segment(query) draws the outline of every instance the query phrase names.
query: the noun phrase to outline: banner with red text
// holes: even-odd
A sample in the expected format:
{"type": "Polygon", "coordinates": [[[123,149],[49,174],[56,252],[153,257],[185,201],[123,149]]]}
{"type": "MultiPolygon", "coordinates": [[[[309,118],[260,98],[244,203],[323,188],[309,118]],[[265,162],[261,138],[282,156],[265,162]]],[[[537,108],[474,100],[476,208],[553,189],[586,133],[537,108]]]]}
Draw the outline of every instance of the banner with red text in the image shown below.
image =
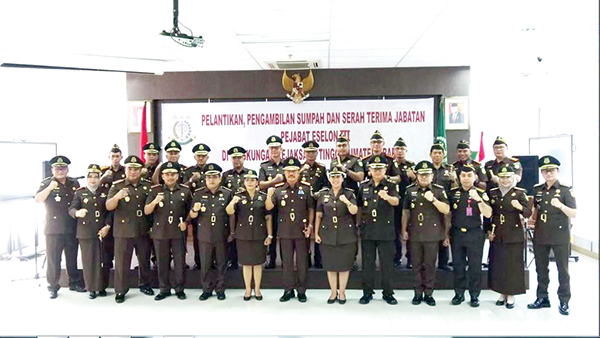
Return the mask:
{"type": "MultiPolygon", "coordinates": [[[[349,139],[352,154],[362,157],[370,154],[369,139],[375,131],[379,130],[385,139],[385,151],[393,157],[393,146],[398,137],[402,137],[408,145],[407,159],[415,161],[429,158],[429,149],[434,139],[434,98],[419,99],[361,100],[341,100],[307,101],[299,105],[288,101],[264,102],[235,102],[163,103],[161,107],[161,138],[163,145],[172,138],[182,144],[180,162],[185,165],[195,165],[192,150],[193,146],[199,143],[206,143],[211,149],[208,161],[221,165],[224,171],[232,167],[226,151],[232,146],[241,146],[247,150],[245,166],[258,171],[260,162],[268,160],[268,149],[266,142],[269,135],[279,135],[283,140],[283,157],[295,156],[303,162],[304,156],[301,145],[310,139],[320,144],[318,161],[329,167],[329,163],[335,156],[335,146],[338,135],[342,135],[349,139]]],[[[163,150],[161,157],[165,159],[163,150]]]]}

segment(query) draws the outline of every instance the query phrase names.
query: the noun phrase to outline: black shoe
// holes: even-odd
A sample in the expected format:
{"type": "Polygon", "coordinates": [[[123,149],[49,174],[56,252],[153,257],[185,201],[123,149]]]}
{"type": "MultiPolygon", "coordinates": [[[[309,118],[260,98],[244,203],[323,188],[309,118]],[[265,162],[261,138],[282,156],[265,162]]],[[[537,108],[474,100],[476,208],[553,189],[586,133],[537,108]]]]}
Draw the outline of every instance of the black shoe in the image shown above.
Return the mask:
{"type": "Polygon", "coordinates": [[[186,295],[184,291],[179,291],[181,292],[176,292],[176,295],[179,300],[183,300],[186,299],[186,295]]]}
{"type": "Polygon", "coordinates": [[[243,296],[243,300],[245,301],[249,301],[252,297],[251,295],[249,296],[243,296]]]}
{"type": "Polygon", "coordinates": [[[218,291],[216,292],[217,296],[217,299],[220,300],[225,300],[226,298],[225,292],[223,291],[218,291]]]}
{"type": "Polygon", "coordinates": [[[412,304],[415,305],[420,305],[423,300],[423,296],[421,295],[415,295],[412,300],[412,304]]]}
{"type": "Polygon", "coordinates": [[[337,299],[337,294],[336,297],[332,299],[330,297],[327,301],[327,304],[334,304],[338,298],[337,299]]]}
{"type": "Polygon", "coordinates": [[[365,305],[363,304],[368,304],[373,298],[372,294],[368,295],[365,294],[360,298],[359,303],[365,305]]]}
{"type": "Polygon", "coordinates": [[[155,301],[159,301],[162,300],[171,295],[171,293],[169,292],[159,292],[154,298],[155,301]]]}
{"type": "Polygon", "coordinates": [[[234,270],[238,269],[238,264],[237,262],[229,261],[227,265],[227,269],[234,270]]]}
{"type": "Polygon", "coordinates": [[[288,290],[290,291],[285,291],[283,295],[280,297],[279,301],[282,302],[286,302],[290,300],[290,299],[295,297],[295,294],[293,290],[288,290]]]}
{"type": "Polygon", "coordinates": [[[548,298],[538,298],[532,303],[527,305],[528,310],[529,309],[533,309],[548,308],[550,307],[550,303],[548,298]]]}
{"type": "Polygon", "coordinates": [[[50,299],[54,299],[57,298],[57,291],[53,290],[51,291],[49,291],[49,297],[50,299]]]}
{"type": "Polygon", "coordinates": [[[357,271],[358,269],[358,265],[356,261],[354,263],[353,261],[352,270],[353,271],[357,271]]]}
{"type": "Polygon", "coordinates": [[[259,296],[255,296],[255,299],[258,301],[262,301],[263,300],[263,296],[261,295],[259,296]]]}
{"type": "Polygon", "coordinates": [[[383,297],[383,301],[384,299],[388,304],[392,305],[396,305],[397,304],[397,300],[392,296],[394,295],[385,295],[384,293],[383,297]]]}
{"type": "Polygon", "coordinates": [[[411,262],[408,262],[406,266],[407,269],[412,269],[413,266],[411,262]]]}
{"type": "Polygon", "coordinates": [[[201,269],[201,265],[199,264],[194,264],[193,269],[195,270],[199,270],[201,269]]]}
{"type": "Polygon", "coordinates": [[[441,265],[443,266],[438,266],[439,271],[440,270],[447,271],[452,271],[452,269],[447,265],[441,265]]]}
{"type": "Polygon", "coordinates": [[[93,298],[94,300],[97,296],[96,292],[93,291],[89,293],[88,298],[93,300],[93,298]]]}
{"type": "Polygon", "coordinates": [[[433,297],[429,295],[425,295],[423,299],[427,305],[431,306],[435,306],[436,304],[436,302],[433,297]]]}
{"type": "Polygon", "coordinates": [[[479,307],[480,305],[480,303],[477,297],[472,297],[470,301],[470,306],[473,307],[479,307]]]}
{"type": "Polygon", "coordinates": [[[299,293],[298,291],[298,298],[299,302],[305,303],[307,301],[307,297],[305,293],[299,293]]]}
{"type": "Polygon", "coordinates": [[[156,262],[152,262],[151,269],[153,270],[157,270],[157,266],[156,262]]]}
{"type": "Polygon", "coordinates": [[[502,306],[506,304],[506,299],[504,300],[497,300],[495,304],[497,306],[502,306]]]}
{"type": "Polygon", "coordinates": [[[464,303],[465,298],[463,294],[455,294],[451,302],[452,305],[460,305],[463,301],[464,303]]]}
{"type": "Polygon", "coordinates": [[[402,266],[402,264],[400,260],[398,260],[394,262],[394,267],[397,268],[401,268],[402,266]]]}
{"type": "Polygon", "coordinates": [[[103,297],[107,296],[107,292],[104,290],[98,292],[98,296],[103,297]]]}
{"type": "Polygon", "coordinates": [[[560,314],[563,315],[569,315],[569,308],[568,303],[562,302],[560,302],[559,311],[560,314]]]}
{"type": "Polygon", "coordinates": [[[513,301],[513,303],[510,303],[506,302],[506,308],[509,309],[513,309],[515,305],[513,301]]]}
{"type": "Polygon", "coordinates": [[[76,286],[70,286],[69,289],[71,291],[82,292],[86,292],[86,291],[85,287],[78,285],[74,285],[76,286]]]}
{"type": "Polygon", "coordinates": [[[191,267],[187,264],[184,264],[184,269],[189,270],[190,268],[191,267]]]}
{"type": "Polygon", "coordinates": [[[338,303],[342,305],[346,303],[346,299],[341,300],[343,299],[338,299],[338,303]]]}
{"type": "Polygon", "coordinates": [[[123,303],[125,300],[125,294],[121,293],[117,293],[115,297],[115,302],[118,303],[123,303]]]}
{"type": "Polygon", "coordinates": [[[265,269],[274,269],[275,267],[275,261],[273,261],[269,259],[268,259],[266,264],[265,265],[265,269]]]}
{"type": "Polygon", "coordinates": [[[208,298],[212,296],[212,292],[204,292],[199,296],[199,300],[202,301],[207,300],[208,298]]]}
{"type": "Polygon", "coordinates": [[[323,266],[321,262],[315,262],[314,267],[316,269],[323,269],[323,266]]]}
{"type": "Polygon", "coordinates": [[[148,286],[144,286],[140,287],[140,292],[144,293],[144,294],[149,296],[154,295],[154,292],[152,288],[148,286]]]}

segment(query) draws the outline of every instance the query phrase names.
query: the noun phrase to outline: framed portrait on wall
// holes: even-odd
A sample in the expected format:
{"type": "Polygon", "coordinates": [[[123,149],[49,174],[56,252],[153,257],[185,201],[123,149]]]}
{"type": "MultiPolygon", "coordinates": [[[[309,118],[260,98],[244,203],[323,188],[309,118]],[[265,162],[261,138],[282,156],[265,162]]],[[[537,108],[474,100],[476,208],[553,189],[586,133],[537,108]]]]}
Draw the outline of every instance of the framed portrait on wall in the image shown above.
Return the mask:
{"type": "Polygon", "coordinates": [[[469,128],[469,112],[468,97],[449,97],[445,99],[445,126],[447,130],[465,130],[469,128]]]}
{"type": "Polygon", "coordinates": [[[146,103],[146,129],[149,133],[151,131],[152,121],[152,106],[151,101],[129,101],[128,120],[128,133],[141,133],[141,124],[144,105],[146,103]]]}

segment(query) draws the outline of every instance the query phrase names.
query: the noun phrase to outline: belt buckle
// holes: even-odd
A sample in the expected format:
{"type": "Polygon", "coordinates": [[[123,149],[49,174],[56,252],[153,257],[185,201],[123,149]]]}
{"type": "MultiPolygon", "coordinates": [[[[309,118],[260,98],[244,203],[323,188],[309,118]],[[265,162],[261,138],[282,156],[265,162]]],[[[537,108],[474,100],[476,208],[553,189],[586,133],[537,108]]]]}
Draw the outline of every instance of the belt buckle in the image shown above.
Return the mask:
{"type": "Polygon", "coordinates": [[[461,232],[466,233],[467,232],[467,228],[463,227],[461,227],[460,230],[461,232]]]}
{"type": "Polygon", "coordinates": [[[213,214],[211,216],[211,222],[214,223],[216,222],[216,216],[217,215],[213,214]]]}
{"type": "Polygon", "coordinates": [[[500,224],[504,224],[505,220],[505,216],[502,214],[500,214],[500,224]]]}
{"type": "Polygon", "coordinates": [[[99,211],[95,211],[95,216],[96,218],[100,217],[100,212],[99,211]]]}
{"type": "Polygon", "coordinates": [[[250,215],[248,218],[248,222],[251,223],[253,222],[253,215],[250,215]]]}
{"type": "Polygon", "coordinates": [[[417,217],[418,221],[423,221],[424,219],[424,217],[422,213],[419,213],[417,217]]]}
{"type": "Polygon", "coordinates": [[[173,216],[169,216],[168,219],[169,224],[172,224],[173,222],[173,216]]]}
{"type": "Polygon", "coordinates": [[[289,216],[290,216],[291,221],[294,221],[295,219],[295,213],[293,212],[291,212],[289,216]]]}
{"type": "Polygon", "coordinates": [[[374,209],[372,211],[372,217],[375,217],[373,218],[377,217],[377,211],[378,210],[374,209]]]}
{"type": "Polygon", "coordinates": [[[143,213],[142,214],[142,210],[137,210],[136,213],[137,217],[142,217],[143,213]]]}
{"type": "Polygon", "coordinates": [[[333,216],[332,219],[333,223],[338,223],[337,216],[333,216]]]}
{"type": "Polygon", "coordinates": [[[547,221],[547,214],[542,214],[540,217],[543,222],[546,223],[547,221]]]}

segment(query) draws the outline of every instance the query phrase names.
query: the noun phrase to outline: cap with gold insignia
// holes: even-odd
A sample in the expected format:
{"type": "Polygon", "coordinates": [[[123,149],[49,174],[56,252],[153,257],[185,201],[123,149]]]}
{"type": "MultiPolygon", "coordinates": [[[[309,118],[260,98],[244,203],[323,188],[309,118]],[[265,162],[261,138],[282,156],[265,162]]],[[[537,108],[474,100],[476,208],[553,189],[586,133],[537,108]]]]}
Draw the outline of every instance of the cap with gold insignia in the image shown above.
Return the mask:
{"type": "Polygon", "coordinates": [[[147,143],[147,144],[143,146],[143,151],[146,153],[150,153],[154,154],[159,153],[160,149],[157,144],[153,143],[147,143]]]}
{"type": "Polygon", "coordinates": [[[244,175],[243,177],[246,179],[257,179],[258,177],[258,175],[256,171],[251,169],[249,169],[244,175]]]}
{"type": "Polygon", "coordinates": [[[101,173],[101,167],[97,164],[90,164],[87,169],[87,173],[101,173]]]}
{"type": "Polygon", "coordinates": [[[550,155],[548,155],[541,157],[538,161],[538,165],[541,170],[551,169],[554,168],[558,168],[561,164],[559,160],[554,157],[550,155]]]}
{"type": "Polygon", "coordinates": [[[395,142],[394,147],[407,147],[406,143],[405,142],[402,137],[399,137],[397,141],[395,142]]]}
{"type": "Polygon", "coordinates": [[[274,147],[281,146],[283,142],[283,140],[278,136],[274,135],[267,137],[266,144],[270,147],[274,147]]]}
{"type": "Polygon", "coordinates": [[[174,140],[170,140],[165,147],[165,151],[167,152],[171,151],[175,151],[179,152],[182,149],[180,144],[176,141],[174,140]]]}
{"type": "Polygon", "coordinates": [[[433,169],[433,164],[429,161],[423,160],[425,161],[420,161],[415,167],[415,171],[419,174],[428,174],[432,173],[433,169]]]}
{"type": "Polygon", "coordinates": [[[242,147],[237,146],[229,149],[228,152],[227,152],[230,157],[239,157],[244,156],[245,153],[246,155],[246,150],[242,147]]]}
{"type": "Polygon", "coordinates": [[[339,136],[337,139],[336,143],[342,143],[349,142],[349,141],[346,137],[342,136],[339,136]]]}
{"type": "Polygon", "coordinates": [[[368,163],[368,167],[371,168],[377,169],[382,168],[386,168],[387,166],[387,162],[386,158],[382,155],[375,155],[370,158],[368,163]]]}
{"type": "Polygon", "coordinates": [[[470,149],[470,145],[468,141],[466,140],[460,140],[457,145],[456,149],[470,149]]]}
{"type": "Polygon", "coordinates": [[[179,173],[181,168],[178,162],[172,162],[168,161],[162,168],[162,173],[179,173]]]}
{"type": "Polygon", "coordinates": [[[50,165],[54,167],[57,166],[65,166],[71,164],[71,162],[67,157],[62,155],[60,155],[53,157],[50,161],[50,165]]]}
{"type": "Polygon", "coordinates": [[[440,142],[436,142],[431,146],[430,150],[430,154],[433,150],[441,150],[445,152],[444,144],[440,142]]]}
{"type": "Polygon", "coordinates": [[[209,176],[212,175],[219,175],[222,173],[222,169],[218,164],[212,163],[208,163],[210,164],[207,164],[204,170],[205,175],[209,176]]]}
{"type": "Polygon", "coordinates": [[[507,145],[506,141],[502,138],[503,137],[497,136],[496,140],[494,141],[493,146],[498,145],[502,145],[502,144],[507,146],[507,145]]]}
{"type": "Polygon", "coordinates": [[[509,164],[504,164],[499,170],[497,176],[502,177],[508,177],[514,174],[514,170],[513,166],[509,164]]]}
{"type": "Polygon", "coordinates": [[[143,166],[143,162],[142,161],[138,156],[134,155],[129,155],[124,161],[125,168],[126,167],[141,167],[143,166]]]}
{"type": "Polygon", "coordinates": [[[317,151],[319,147],[319,144],[315,141],[314,141],[310,140],[312,141],[307,141],[302,144],[302,147],[304,151],[317,151]]]}
{"type": "Polygon", "coordinates": [[[211,149],[208,145],[201,143],[196,145],[195,145],[192,150],[192,152],[196,155],[207,155],[211,150],[211,149]]]}
{"type": "Polygon", "coordinates": [[[299,170],[301,166],[301,165],[300,161],[296,158],[292,157],[288,157],[290,158],[285,159],[283,163],[284,163],[283,169],[286,170],[299,170]]]}
{"type": "Polygon", "coordinates": [[[376,130],[372,136],[371,135],[370,141],[375,141],[380,142],[384,140],[384,139],[381,133],[377,130],[376,130]]]}
{"type": "Polygon", "coordinates": [[[120,148],[117,144],[114,144],[110,151],[112,153],[122,153],[121,149],[120,148]]]}
{"type": "Polygon", "coordinates": [[[467,164],[462,165],[459,170],[459,174],[463,172],[474,172],[475,170],[474,165],[470,163],[465,163],[467,164]]]}
{"type": "Polygon", "coordinates": [[[346,173],[345,173],[339,169],[340,168],[336,166],[329,170],[328,175],[329,177],[334,176],[339,176],[346,177],[346,173]]]}

